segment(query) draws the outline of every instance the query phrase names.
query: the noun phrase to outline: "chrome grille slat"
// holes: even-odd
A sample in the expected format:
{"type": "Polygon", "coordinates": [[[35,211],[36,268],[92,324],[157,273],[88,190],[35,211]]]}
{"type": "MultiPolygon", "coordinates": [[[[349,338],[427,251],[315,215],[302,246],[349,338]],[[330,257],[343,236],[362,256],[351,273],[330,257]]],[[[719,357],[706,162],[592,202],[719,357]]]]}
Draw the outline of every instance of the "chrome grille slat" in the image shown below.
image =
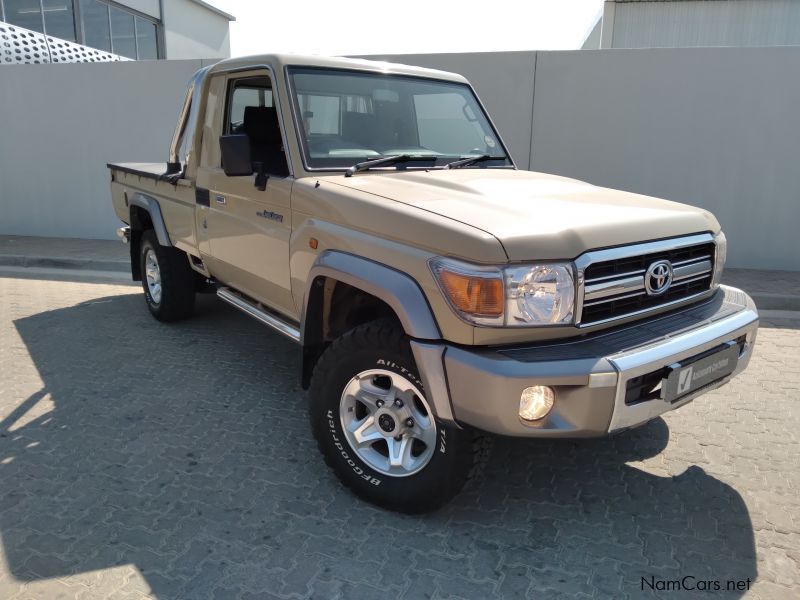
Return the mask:
{"type": "Polygon", "coordinates": [[[707,274],[706,274],[691,278],[683,279],[676,282],[674,283],[681,284],[687,284],[703,280],[703,279],[710,278],[711,274],[709,273],[707,274]]]}
{"type": "Polygon", "coordinates": [[[645,292],[643,289],[640,291],[626,294],[618,296],[615,296],[612,298],[596,300],[588,302],[584,302],[584,307],[589,307],[607,303],[615,301],[634,297],[645,294],[645,292]]]}
{"type": "Polygon", "coordinates": [[[702,261],[704,262],[695,263],[675,268],[673,268],[673,280],[677,282],[696,275],[712,273],[713,265],[710,261],[702,261]]]}
{"type": "MultiPolygon", "coordinates": [[[[586,284],[592,284],[598,282],[606,281],[619,278],[622,274],[616,275],[611,275],[603,277],[594,278],[590,280],[586,280],[586,284]]],[[[645,268],[640,270],[632,271],[625,274],[631,276],[642,275],[646,272],[645,268]]]]}
{"type": "Polygon", "coordinates": [[[578,303],[579,326],[595,325],[649,312],[708,294],[712,278],[714,249],[713,238],[710,234],[701,234],[687,237],[589,252],[576,259],[580,284],[578,303]],[[649,295],[645,288],[645,280],[648,267],[655,262],[667,260],[672,267],[672,282],[669,289],[662,295],[649,295]]]}
{"type": "Polygon", "coordinates": [[[698,262],[705,260],[707,261],[711,261],[713,257],[711,254],[702,256],[686,260],[673,263],[673,267],[680,266],[691,263],[698,262]]]}
{"type": "Polygon", "coordinates": [[[585,301],[591,301],[596,299],[628,292],[630,290],[644,290],[644,280],[642,276],[635,276],[617,280],[609,281],[592,285],[587,285],[585,295],[585,301]]]}

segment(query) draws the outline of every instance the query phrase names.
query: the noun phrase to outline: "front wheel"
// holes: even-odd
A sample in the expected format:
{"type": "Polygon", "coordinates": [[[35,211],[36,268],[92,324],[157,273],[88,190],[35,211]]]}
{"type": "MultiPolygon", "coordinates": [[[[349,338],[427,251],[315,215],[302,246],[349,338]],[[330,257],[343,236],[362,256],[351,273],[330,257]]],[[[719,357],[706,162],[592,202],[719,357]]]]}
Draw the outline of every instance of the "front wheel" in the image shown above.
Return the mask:
{"type": "Polygon", "coordinates": [[[438,508],[458,493],[486,456],[486,444],[470,431],[448,426],[435,418],[411,354],[407,339],[398,325],[391,321],[376,321],[353,329],[333,343],[321,357],[312,377],[310,417],[314,434],[325,460],[344,483],[363,499],[389,509],[406,513],[420,513],[438,508]]]}

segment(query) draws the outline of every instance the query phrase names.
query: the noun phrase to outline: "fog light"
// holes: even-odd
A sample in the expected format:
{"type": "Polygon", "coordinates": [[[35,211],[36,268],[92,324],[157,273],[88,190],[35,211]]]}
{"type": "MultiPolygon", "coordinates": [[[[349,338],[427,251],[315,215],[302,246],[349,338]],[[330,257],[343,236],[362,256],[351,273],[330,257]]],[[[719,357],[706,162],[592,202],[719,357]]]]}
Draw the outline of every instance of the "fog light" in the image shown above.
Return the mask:
{"type": "Polygon", "coordinates": [[[553,407],[555,395],[553,389],[547,386],[534,386],[523,389],[520,399],[520,403],[519,414],[522,419],[529,421],[539,420],[545,417],[553,407]]]}

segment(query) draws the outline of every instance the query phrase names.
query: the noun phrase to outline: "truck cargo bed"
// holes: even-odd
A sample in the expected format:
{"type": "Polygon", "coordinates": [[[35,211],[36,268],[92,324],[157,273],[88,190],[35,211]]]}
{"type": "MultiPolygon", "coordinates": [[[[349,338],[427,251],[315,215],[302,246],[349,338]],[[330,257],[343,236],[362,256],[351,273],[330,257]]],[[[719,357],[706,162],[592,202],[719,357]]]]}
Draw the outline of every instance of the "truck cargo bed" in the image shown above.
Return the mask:
{"type": "Polygon", "coordinates": [[[107,167],[110,169],[157,180],[165,175],[166,171],[166,165],[164,162],[152,163],[131,163],[107,163],[107,167]]]}

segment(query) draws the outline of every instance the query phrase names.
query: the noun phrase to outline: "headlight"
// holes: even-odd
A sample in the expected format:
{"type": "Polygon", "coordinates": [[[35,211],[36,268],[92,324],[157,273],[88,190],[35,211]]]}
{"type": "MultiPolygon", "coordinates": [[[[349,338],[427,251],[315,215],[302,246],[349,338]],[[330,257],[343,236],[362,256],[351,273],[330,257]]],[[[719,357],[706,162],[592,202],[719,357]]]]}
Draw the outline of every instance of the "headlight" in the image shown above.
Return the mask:
{"type": "Polygon", "coordinates": [[[506,325],[511,326],[538,325],[557,325],[570,324],[573,319],[575,300],[575,289],[571,266],[563,264],[543,264],[506,269],[505,275],[507,298],[507,307],[506,325]]]}
{"type": "Polygon", "coordinates": [[[532,265],[514,265],[503,268],[491,266],[480,266],[444,258],[434,258],[429,264],[442,291],[450,304],[460,316],[471,323],[479,325],[516,327],[558,325],[571,325],[574,319],[575,287],[572,265],[562,263],[547,263],[532,265]]]}
{"type": "Polygon", "coordinates": [[[727,242],[725,234],[721,231],[713,237],[716,246],[715,251],[714,268],[711,286],[712,289],[717,288],[720,284],[721,279],[725,264],[727,255],[727,242]]]}

